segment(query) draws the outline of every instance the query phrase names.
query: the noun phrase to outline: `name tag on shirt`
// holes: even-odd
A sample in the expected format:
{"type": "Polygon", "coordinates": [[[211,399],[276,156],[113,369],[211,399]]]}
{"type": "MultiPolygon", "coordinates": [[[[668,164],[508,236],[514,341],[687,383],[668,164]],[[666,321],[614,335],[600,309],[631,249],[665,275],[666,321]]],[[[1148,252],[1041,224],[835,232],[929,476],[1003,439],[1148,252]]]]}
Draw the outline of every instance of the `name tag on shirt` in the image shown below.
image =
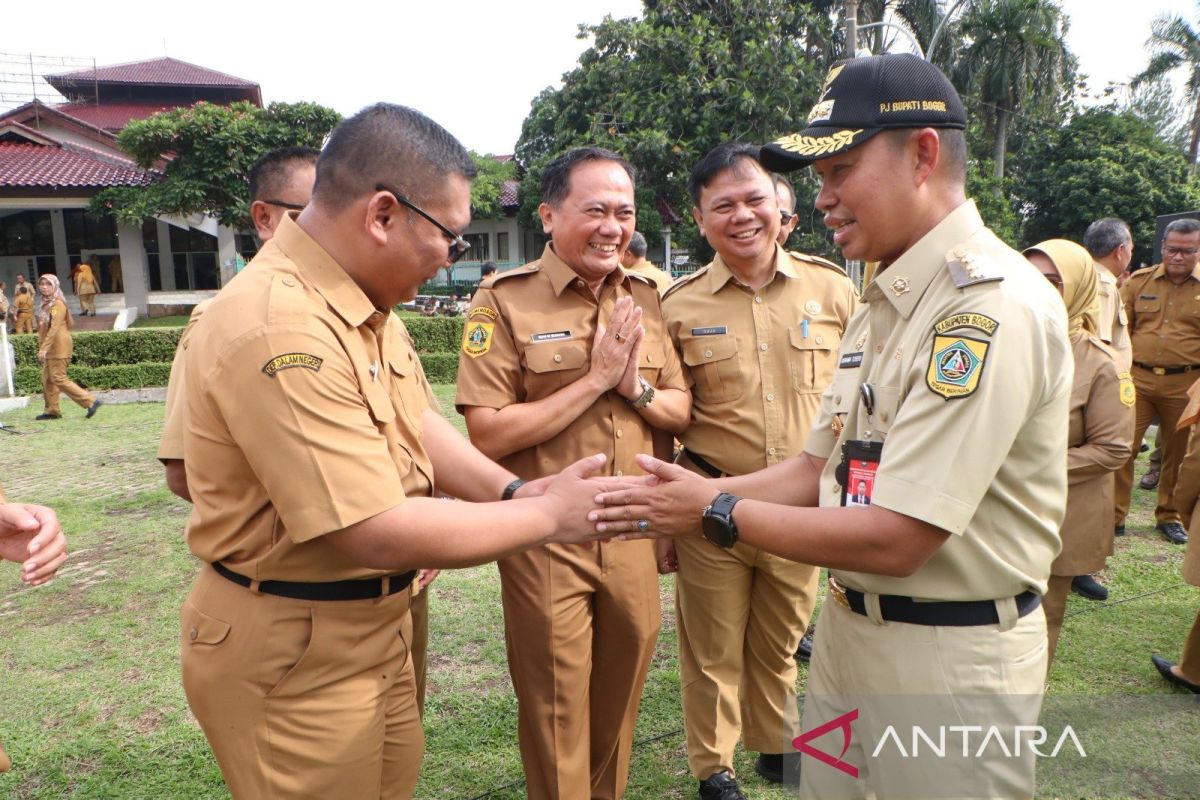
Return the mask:
{"type": "Polygon", "coordinates": [[[531,335],[531,342],[536,343],[573,338],[570,330],[539,333],[531,335]]]}
{"type": "Polygon", "coordinates": [[[1140,295],[1138,299],[1149,300],[1159,299],[1157,295],[1148,295],[1142,294],[1144,295],[1140,295]]]}
{"type": "Polygon", "coordinates": [[[694,336],[701,336],[724,335],[728,333],[727,326],[710,326],[706,327],[691,328],[691,334],[694,336]]]}
{"type": "Polygon", "coordinates": [[[863,359],[863,352],[857,352],[855,353],[848,353],[842,356],[839,362],[839,368],[857,368],[861,366],[863,359]]]}

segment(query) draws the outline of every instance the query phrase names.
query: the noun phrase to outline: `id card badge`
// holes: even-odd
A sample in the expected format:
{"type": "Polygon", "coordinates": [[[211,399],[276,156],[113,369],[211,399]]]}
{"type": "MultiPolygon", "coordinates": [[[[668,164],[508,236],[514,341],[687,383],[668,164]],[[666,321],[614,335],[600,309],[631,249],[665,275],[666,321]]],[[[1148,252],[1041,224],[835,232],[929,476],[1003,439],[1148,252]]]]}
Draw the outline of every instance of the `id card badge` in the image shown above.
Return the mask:
{"type": "Polygon", "coordinates": [[[856,440],[848,440],[842,446],[842,460],[836,471],[836,476],[842,488],[841,503],[842,507],[865,507],[870,505],[877,471],[880,461],[883,446],[882,442],[856,440]]]}

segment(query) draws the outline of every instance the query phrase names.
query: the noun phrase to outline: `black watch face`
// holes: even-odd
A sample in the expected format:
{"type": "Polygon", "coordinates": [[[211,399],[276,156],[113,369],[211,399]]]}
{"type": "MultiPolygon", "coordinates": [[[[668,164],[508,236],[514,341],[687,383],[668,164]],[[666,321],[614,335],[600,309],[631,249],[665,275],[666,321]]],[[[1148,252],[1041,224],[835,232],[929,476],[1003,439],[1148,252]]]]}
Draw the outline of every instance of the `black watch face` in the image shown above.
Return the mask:
{"type": "Polygon", "coordinates": [[[706,539],[722,548],[731,548],[734,542],[732,528],[727,520],[714,516],[709,512],[702,520],[702,531],[706,539]]]}

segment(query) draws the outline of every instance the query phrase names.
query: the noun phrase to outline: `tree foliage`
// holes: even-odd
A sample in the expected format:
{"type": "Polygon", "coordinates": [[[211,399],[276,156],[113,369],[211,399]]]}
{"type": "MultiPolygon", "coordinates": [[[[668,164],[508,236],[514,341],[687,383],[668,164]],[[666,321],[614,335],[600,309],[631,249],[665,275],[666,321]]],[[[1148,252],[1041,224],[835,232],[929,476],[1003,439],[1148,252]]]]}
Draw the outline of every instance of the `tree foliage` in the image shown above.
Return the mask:
{"type": "Polygon", "coordinates": [[[314,103],[273,103],[262,109],[244,101],[225,106],[201,102],[190,107],[171,110],[128,124],[118,136],[118,143],[141,166],[149,169],[168,157],[163,180],[147,187],[113,187],[99,193],[92,203],[93,211],[113,214],[119,221],[136,225],[149,216],[163,214],[188,215],[199,212],[209,214],[229,227],[248,227],[249,190],[247,172],[256,159],[270,150],[286,146],[319,146],[341,118],[337,112],[314,103]]]}
{"type": "Polygon", "coordinates": [[[1200,163],[1200,24],[1193,28],[1183,16],[1167,14],[1159,17],[1152,23],[1152,34],[1147,43],[1151,56],[1148,66],[1135,80],[1135,84],[1161,77],[1181,69],[1186,73],[1185,89],[1191,102],[1190,139],[1188,152],[1193,169],[1200,163]]]}
{"type": "Polygon", "coordinates": [[[505,215],[501,202],[501,192],[505,182],[516,178],[516,163],[510,160],[502,162],[489,155],[481,155],[472,151],[470,155],[478,171],[471,187],[472,216],[479,219],[500,219],[505,215]]]}
{"type": "MultiPolygon", "coordinates": [[[[522,223],[537,228],[538,181],[544,164],[570,147],[593,144],[620,152],[638,168],[638,227],[653,241],[664,223],[658,209],[668,207],[687,221],[675,230],[676,241],[694,249],[702,243],[690,219],[686,185],[691,169],[710,148],[727,141],[765,142],[802,128],[828,64],[824,50],[831,37],[831,20],[806,4],[787,0],[646,0],[643,19],[607,19],[595,26],[580,26],[580,38],[595,37],[580,59],[579,66],[564,76],[562,88],[547,88],[534,100],[515,152],[526,173],[522,186],[522,223]]],[[[819,252],[830,250],[823,232],[819,241],[802,244],[819,252]]],[[[798,209],[811,209],[812,193],[798,197],[798,209]]]]}
{"type": "Polygon", "coordinates": [[[1097,219],[1110,216],[1123,219],[1130,225],[1135,241],[1134,263],[1149,262],[1152,253],[1156,216],[1200,207],[1200,185],[1190,178],[1188,160],[1177,148],[1159,138],[1153,126],[1128,112],[1119,113],[1109,109],[1093,109],[1082,113],[1043,141],[1031,160],[1040,166],[1027,176],[1023,191],[1029,214],[1024,234],[1026,244],[1058,236],[1080,242],[1088,224],[1097,219]]]}

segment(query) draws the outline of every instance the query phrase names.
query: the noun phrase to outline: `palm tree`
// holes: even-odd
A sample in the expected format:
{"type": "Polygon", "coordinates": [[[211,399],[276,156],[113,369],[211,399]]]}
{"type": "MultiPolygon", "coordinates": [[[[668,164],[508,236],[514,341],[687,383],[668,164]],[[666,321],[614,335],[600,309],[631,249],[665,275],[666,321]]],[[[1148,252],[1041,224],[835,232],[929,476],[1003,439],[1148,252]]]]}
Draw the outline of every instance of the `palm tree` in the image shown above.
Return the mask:
{"type": "Polygon", "coordinates": [[[1066,19],[1054,0],[975,0],[966,9],[959,23],[962,43],[954,71],[955,82],[969,104],[974,101],[987,130],[994,136],[993,155],[995,178],[1003,178],[1009,129],[1014,115],[1039,104],[1056,102],[1071,85],[1075,62],[1065,43],[1066,19]]]}
{"type": "Polygon", "coordinates": [[[1200,159],[1200,25],[1192,27],[1181,15],[1168,15],[1159,16],[1152,24],[1152,34],[1147,44],[1151,54],[1151,59],[1145,70],[1134,79],[1133,84],[1135,88],[1141,84],[1161,77],[1180,68],[1187,70],[1186,90],[1193,105],[1190,133],[1189,157],[1194,172],[1200,159]]]}

